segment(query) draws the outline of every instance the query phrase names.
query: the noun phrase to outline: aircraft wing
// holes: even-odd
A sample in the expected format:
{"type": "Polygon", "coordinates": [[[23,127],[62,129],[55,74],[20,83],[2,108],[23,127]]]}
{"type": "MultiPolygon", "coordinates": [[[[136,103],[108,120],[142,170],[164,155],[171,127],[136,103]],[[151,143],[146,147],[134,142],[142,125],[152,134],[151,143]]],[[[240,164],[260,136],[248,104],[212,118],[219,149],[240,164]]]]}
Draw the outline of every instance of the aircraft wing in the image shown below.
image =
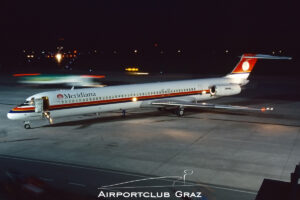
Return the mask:
{"type": "Polygon", "coordinates": [[[255,108],[243,106],[224,105],[219,104],[203,103],[205,102],[199,103],[193,103],[177,100],[168,100],[164,101],[154,101],[150,104],[158,106],[175,107],[192,107],[196,108],[215,109],[236,110],[253,111],[260,111],[262,112],[267,111],[271,111],[274,109],[271,107],[255,108]]]}

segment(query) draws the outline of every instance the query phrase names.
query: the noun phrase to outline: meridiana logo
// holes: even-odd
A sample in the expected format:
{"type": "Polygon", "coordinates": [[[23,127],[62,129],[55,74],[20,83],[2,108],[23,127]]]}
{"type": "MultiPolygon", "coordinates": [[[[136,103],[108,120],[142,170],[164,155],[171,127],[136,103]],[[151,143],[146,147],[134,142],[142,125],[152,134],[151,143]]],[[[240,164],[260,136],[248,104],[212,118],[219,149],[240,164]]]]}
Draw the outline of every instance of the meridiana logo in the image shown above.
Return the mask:
{"type": "Polygon", "coordinates": [[[63,95],[61,94],[57,94],[57,98],[60,99],[64,98],[63,97],[63,95]]]}
{"type": "Polygon", "coordinates": [[[66,99],[73,98],[77,98],[88,97],[92,97],[96,96],[96,93],[91,93],[79,92],[81,93],[69,94],[71,93],[63,94],[57,94],[57,98],[59,99],[66,98],[66,99]]]}
{"type": "Polygon", "coordinates": [[[243,62],[242,67],[243,71],[248,71],[250,67],[250,65],[248,61],[244,61],[246,62],[243,62]]]}

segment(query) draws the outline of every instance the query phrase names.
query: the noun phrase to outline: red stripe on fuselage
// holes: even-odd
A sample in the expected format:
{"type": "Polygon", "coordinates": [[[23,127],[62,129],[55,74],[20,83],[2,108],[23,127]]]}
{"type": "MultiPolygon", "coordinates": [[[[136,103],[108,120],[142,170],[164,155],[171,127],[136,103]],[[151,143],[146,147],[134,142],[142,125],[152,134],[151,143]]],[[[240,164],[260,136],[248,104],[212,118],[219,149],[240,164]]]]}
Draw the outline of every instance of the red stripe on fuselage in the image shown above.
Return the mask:
{"type": "Polygon", "coordinates": [[[15,107],[17,108],[13,108],[12,111],[27,111],[34,110],[34,107],[15,107]]]}

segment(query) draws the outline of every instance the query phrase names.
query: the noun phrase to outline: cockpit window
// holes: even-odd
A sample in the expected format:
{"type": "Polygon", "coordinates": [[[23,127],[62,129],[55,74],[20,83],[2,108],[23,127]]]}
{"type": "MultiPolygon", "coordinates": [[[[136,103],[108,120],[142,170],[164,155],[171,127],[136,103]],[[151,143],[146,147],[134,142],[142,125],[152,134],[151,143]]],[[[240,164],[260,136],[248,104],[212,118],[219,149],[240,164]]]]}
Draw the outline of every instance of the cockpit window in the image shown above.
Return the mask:
{"type": "Polygon", "coordinates": [[[30,101],[26,101],[23,103],[18,106],[29,106],[34,104],[34,101],[32,100],[30,101]]]}

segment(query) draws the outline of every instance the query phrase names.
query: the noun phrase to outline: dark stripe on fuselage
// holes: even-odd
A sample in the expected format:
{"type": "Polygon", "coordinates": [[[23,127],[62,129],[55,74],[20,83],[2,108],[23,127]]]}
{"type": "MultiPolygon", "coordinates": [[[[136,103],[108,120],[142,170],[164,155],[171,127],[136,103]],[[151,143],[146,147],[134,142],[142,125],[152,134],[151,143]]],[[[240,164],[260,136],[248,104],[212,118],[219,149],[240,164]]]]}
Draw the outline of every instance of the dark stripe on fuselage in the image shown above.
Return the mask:
{"type": "Polygon", "coordinates": [[[18,111],[16,111],[10,110],[9,113],[30,113],[36,111],[34,109],[32,110],[18,111]]]}

